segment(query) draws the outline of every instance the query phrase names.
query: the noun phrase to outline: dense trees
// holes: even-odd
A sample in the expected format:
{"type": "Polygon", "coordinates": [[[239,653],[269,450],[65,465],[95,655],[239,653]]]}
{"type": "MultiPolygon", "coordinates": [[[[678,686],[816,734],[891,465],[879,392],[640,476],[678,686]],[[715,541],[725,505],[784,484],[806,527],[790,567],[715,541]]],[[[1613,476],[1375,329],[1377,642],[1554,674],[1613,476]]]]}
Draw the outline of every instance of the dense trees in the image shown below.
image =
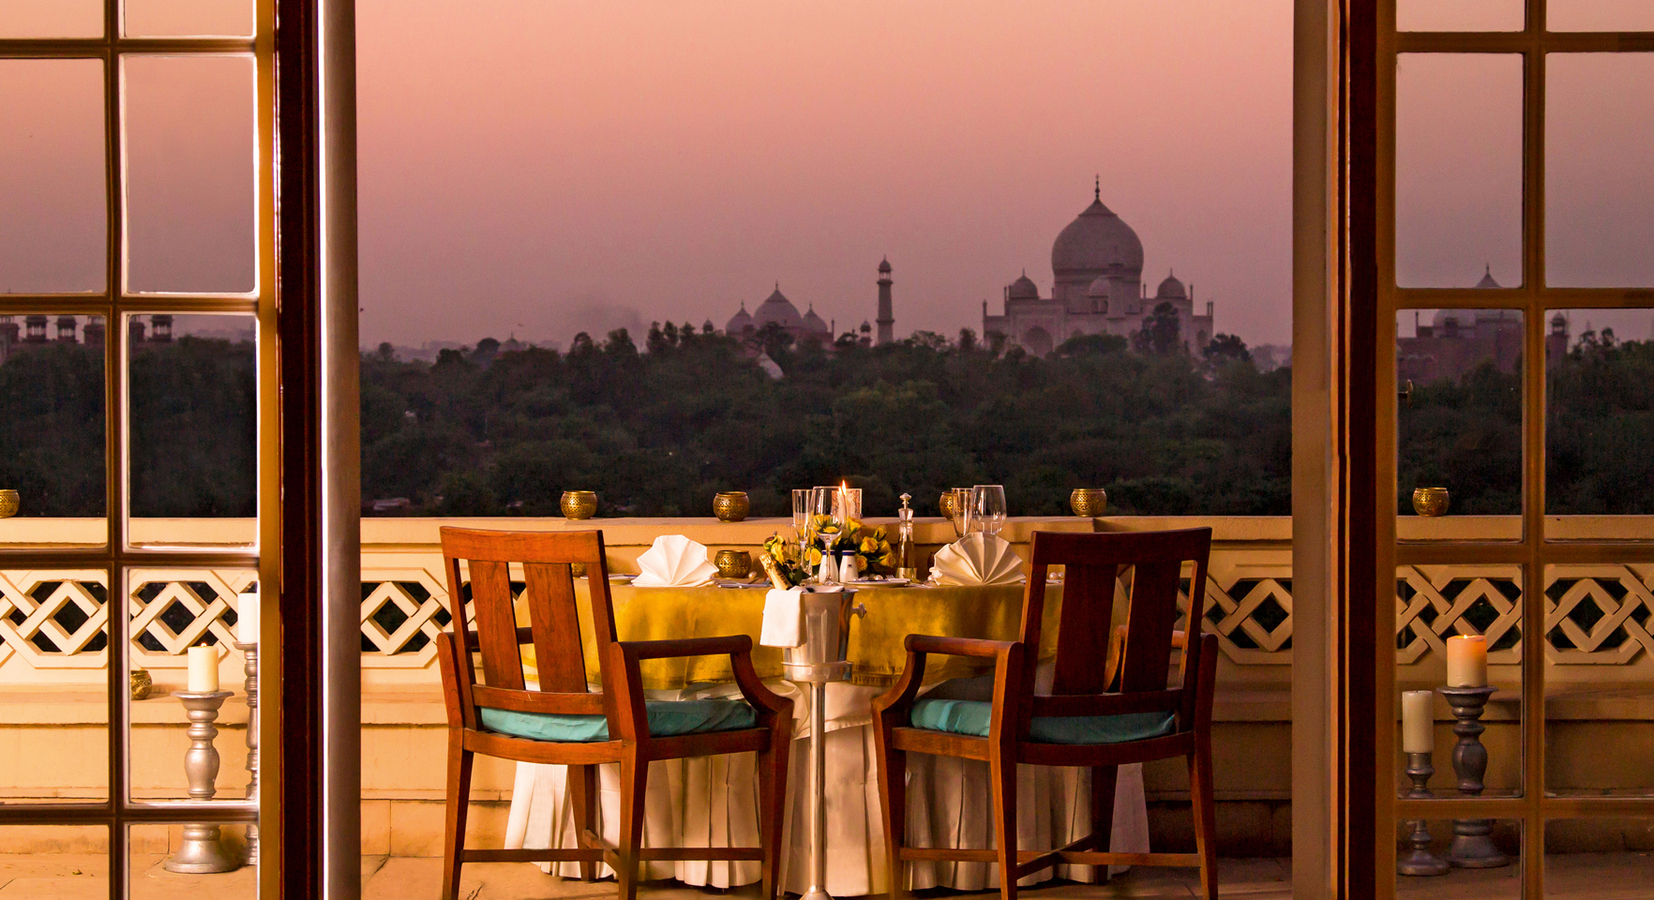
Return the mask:
{"type": "MultiPolygon", "coordinates": [[[[564,354],[544,349],[504,350],[494,341],[467,351],[445,350],[433,364],[399,361],[388,346],[363,354],[361,406],[363,497],[408,498],[414,513],[437,515],[556,515],[559,494],[570,487],[598,491],[604,515],[705,516],[716,490],[747,489],[756,515],[786,515],[788,488],[848,480],[864,489],[869,514],[890,514],[905,491],[923,514],[934,514],[937,494],[947,486],[1002,482],[1014,514],[1062,514],[1074,486],[1105,486],[1113,513],[1283,516],[1290,513],[1290,370],[1259,372],[1240,340],[1221,335],[1200,355],[1131,352],[1120,337],[1093,336],[1070,339],[1044,359],[964,331],[954,342],[928,332],[883,348],[841,339],[831,351],[766,333],[762,343],[783,374],[772,378],[736,340],[685,325],[653,329],[641,343],[622,330],[598,340],[579,334],[564,354]]],[[[255,510],[254,363],[251,344],[186,338],[140,349],[131,359],[132,502],[140,516],[243,516],[255,510]]],[[[1650,513],[1654,505],[1654,343],[1616,343],[1610,335],[1587,334],[1573,350],[1549,363],[1549,499],[1552,513],[1650,513]]],[[[68,343],[19,348],[0,368],[0,485],[23,491],[26,515],[86,516],[104,514],[104,376],[102,350],[68,343]]],[[[1487,367],[1416,388],[1399,418],[1398,510],[1416,485],[1446,484],[1456,513],[1511,514],[1521,511],[1520,376],[1487,367]]]]}

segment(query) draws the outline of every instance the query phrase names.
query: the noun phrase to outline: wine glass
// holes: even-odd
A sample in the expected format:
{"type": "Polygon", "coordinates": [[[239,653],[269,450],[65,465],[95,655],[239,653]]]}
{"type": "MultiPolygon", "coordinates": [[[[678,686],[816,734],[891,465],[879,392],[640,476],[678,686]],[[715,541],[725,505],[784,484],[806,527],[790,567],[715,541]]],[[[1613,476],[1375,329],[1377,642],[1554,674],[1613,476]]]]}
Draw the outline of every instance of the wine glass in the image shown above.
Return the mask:
{"type": "Polygon", "coordinates": [[[972,530],[979,530],[986,534],[997,535],[1003,529],[1006,519],[1006,503],[1003,486],[999,485],[976,485],[971,490],[969,506],[971,513],[971,519],[967,527],[972,530]]]}
{"type": "Polygon", "coordinates": [[[816,487],[809,492],[808,513],[810,521],[815,524],[822,549],[824,565],[819,568],[818,584],[838,584],[837,567],[831,564],[832,546],[839,538],[844,524],[837,514],[842,506],[839,489],[834,487],[816,487]]]}

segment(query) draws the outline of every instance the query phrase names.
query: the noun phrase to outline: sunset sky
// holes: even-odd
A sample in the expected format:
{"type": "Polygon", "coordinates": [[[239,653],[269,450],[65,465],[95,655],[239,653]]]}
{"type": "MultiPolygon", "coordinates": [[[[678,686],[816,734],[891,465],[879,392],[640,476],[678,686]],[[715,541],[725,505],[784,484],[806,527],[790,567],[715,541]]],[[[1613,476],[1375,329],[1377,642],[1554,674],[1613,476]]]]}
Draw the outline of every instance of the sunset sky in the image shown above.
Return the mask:
{"type": "MultiPolygon", "coordinates": [[[[876,265],[887,254],[894,268],[897,332],[980,328],[983,300],[998,314],[1004,286],[1024,270],[1049,294],[1051,240],[1090,200],[1095,175],[1105,202],[1141,236],[1149,291],[1171,270],[1216,306],[1217,328],[1260,344],[1290,340],[1291,0],[910,0],[492,1],[360,0],[358,16],[363,341],[408,344],[498,336],[565,344],[573,332],[660,320],[724,323],[743,301],[751,311],[774,287],[847,330],[874,316],[876,265]]],[[[1502,284],[1520,281],[1520,69],[1515,57],[1403,59],[1400,78],[1398,271],[1405,285],[1471,285],[1487,265],[1502,284]]],[[[144,61],[135,64],[130,100],[134,286],[243,290],[251,280],[250,69],[236,60],[144,61]]],[[[95,62],[0,62],[0,290],[97,289],[102,281],[102,130],[95,62]]],[[[1654,285],[1654,192],[1645,159],[1654,124],[1654,62],[1649,57],[1552,60],[1549,151],[1553,282],[1654,285]]],[[[1504,26],[1519,0],[1404,0],[1404,27],[1504,26]]],[[[1636,0],[1552,0],[1559,27],[1653,27],[1654,5],[1636,0]]],[[[0,0],[0,17],[15,23],[71,7],[0,0]]]]}

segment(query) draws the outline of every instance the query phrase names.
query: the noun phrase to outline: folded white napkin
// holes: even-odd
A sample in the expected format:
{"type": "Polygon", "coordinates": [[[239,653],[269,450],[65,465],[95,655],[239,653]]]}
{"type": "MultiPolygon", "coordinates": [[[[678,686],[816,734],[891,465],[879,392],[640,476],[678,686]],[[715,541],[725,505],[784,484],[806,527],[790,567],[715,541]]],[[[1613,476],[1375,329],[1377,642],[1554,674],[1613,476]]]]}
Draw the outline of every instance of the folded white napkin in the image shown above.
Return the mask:
{"type": "Polygon", "coordinates": [[[717,573],[716,567],[708,561],[708,551],[706,546],[680,535],[664,535],[656,538],[651,547],[637,558],[641,572],[632,582],[633,586],[654,587],[679,587],[710,585],[717,573]]]}
{"type": "Polygon", "coordinates": [[[932,579],[939,585],[992,585],[1015,584],[1023,581],[1022,562],[1008,542],[995,535],[973,533],[937,552],[932,563],[932,579]]]}
{"type": "Polygon", "coordinates": [[[759,644],[764,646],[783,647],[799,647],[803,642],[804,629],[803,620],[802,589],[770,589],[766,596],[759,644]]]}

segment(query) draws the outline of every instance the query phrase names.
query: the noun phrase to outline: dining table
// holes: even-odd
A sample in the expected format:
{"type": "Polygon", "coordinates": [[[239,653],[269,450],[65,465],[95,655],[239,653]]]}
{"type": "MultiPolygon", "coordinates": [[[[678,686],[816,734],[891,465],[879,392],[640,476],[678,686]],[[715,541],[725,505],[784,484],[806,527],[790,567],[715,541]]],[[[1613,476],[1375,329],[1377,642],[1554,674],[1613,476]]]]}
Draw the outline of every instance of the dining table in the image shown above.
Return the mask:
{"type": "MultiPolygon", "coordinates": [[[[868,615],[854,619],[848,641],[849,679],[827,685],[825,701],[827,892],[834,897],[864,896],[889,890],[877,782],[879,762],[871,721],[871,703],[899,679],[906,662],[905,637],[915,633],[1014,641],[1020,630],[1024,584],[935,586],[884,581],[849,585],[868,615]]],[[[803,774],[809,732],[809,692],[782,679],[782,650],[758,645],[767,586],[725,582],[701,587],[639,587],[617,582],[610,589],[616,632],[620,640],[649,640],[743,634],[753,637],[753,666],[771,689],[794,700],[795,730],[790,770],[782,886],[801,894],[807,885],[809,849],[803,774]]],[[[753,754],[651,762],[643,838],[646,846],[735,846],[757,844],[757,778],[753,754]]],[[[908,765],[908,830],[910,846],[992,847],[987,763],[911,754],[908,765]]],[[[1018,773],[1018,834],[1026,849],[1045,849],[1070,843],[1090,832],[1089,770],[1022,766],[1018,773]]],[[[507,848],[573,847],[575,840],[564,766],[518,763],[505,837],[507,848]]],[[[738,696],[727,656],[645,660],[640,671],[647,698],[667,700],[738,696]]],[[[991,700],[991,662],[955,657],[928,657],[923,688],[931,696],[991,700]]],[[[1141,765],[1119,768],[1111,849],[1141,854],[1149,850],[1141,765]]],[[[676,879],[690,885],[729,888],[759,881],[759,863],[747,861],[644,862],[646,879],[676,879]]],[[[939,887],[971,891],[998,888],[997,865],[978,862],[920,862],[908,866],[909,889],[939,887]]],[[[1038,682],[1049,683],[1062,590],[1059,580],[1048,585],[1038,682]]],[[[605,766],[600,771],[600,831],[608,841],[618,836],[619,774],[605,766]]],[[[597,684],[599,666],[586,582],[576,580],[588,680],[597,684]]],[[[1045,871],[1020,882],[1029,885],[1054,877],[1096,881],[1095,867],[1071,865],[1045,871]]],[[[545,871],[574,878],[576,865],[541,863],[545,871]]],[[[534,676],[533,647],[523,647],[525,675],[534,676]]]]}

